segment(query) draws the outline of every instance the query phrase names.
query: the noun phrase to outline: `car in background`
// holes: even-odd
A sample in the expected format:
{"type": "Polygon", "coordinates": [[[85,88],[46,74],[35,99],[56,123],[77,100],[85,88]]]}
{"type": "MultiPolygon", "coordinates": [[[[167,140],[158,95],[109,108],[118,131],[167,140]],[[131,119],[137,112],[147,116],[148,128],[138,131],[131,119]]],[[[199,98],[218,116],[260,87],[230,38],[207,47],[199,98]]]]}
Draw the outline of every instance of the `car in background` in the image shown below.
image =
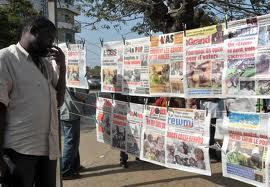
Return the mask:
{"type": "Polygon", "coordinates": [[[87,79],[87,80],[89,88],[90,89],[100,89],[101,87],[101,78],[98,76],[93,76],[87,79]]]}

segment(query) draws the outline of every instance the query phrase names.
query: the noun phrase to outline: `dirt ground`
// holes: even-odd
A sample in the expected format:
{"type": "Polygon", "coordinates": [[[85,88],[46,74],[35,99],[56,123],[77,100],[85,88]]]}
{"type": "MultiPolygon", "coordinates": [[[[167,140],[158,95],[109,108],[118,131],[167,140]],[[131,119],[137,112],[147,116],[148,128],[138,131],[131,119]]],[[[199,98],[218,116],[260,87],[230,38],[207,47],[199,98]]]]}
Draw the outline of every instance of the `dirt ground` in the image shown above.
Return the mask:
{"type": "Polygon", "coordinates": [[[81,178],[76,180],[63,181],[63,187],[86,187],[91,186],[108,187],[121,186],[125,187],[146,186],[165,186],[194,187],[212,187],[216,186],[221,187],[221,186],[232,187],[249,187],[250,185],[231,179],[223,177],[222,174],[221,163],[212,163],[212,176],[209,177],[197,174],[170,169],[142,161],[135,161],[134,157],[129,157],[129,168],[125,169],[119,166],[119,151],[111,149],[108,145],[96,142],[96,132],[95,128],[89,128],[82,130],[81,135],[80,153],[81,155],[81,164],[87,168],[84,172],[81,173],[81,178]]]}

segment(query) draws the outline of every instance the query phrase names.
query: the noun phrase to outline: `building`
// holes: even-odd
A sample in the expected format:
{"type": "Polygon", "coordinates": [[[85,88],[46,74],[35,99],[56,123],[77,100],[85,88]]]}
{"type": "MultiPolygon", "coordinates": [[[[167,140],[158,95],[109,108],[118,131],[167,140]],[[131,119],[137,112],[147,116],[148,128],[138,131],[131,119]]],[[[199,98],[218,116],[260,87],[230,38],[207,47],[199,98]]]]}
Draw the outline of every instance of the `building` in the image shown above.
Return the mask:
{"type": "MultiPolygon", "coordinates": [[[[60,43],[64,42],[75,43],[75,33],[77,33],[81,32],[81,24],[77,21],[76,21],[74,17],[80,15],[80,10],[79,6],[74,4],[74,0],[56,0],[57,4],[57,17],[56,15],[57,20],[58,38],[58,42],[60,43]]],[[[48,0],[29,0],[32,4],[35,9],[42,15],[48,17],[48,0]]],[[[6,0],[0,0],[0,5],[4,5],[8,3],[8,1],[6,0]]]]}
{"type": "Polygon", "coordinates": [[[80,15],[80,9],[78,5],[74,5],[74,0],[58,0],[57,3],[57,21],[58,33],[58,37],[59,43],[64,42],[76,43],[75,42],[75,33],[77,33],[81,32],[81,24],[77,21],[76,21],[74,17],[80,15]]]}
{"type": "MultiPolygon", "coordinates": [[[[75,20],[75,16],[81,15],[80,14],[80,10],[79,6],[74,4],[74,0],[56,0],[57,6],[57,14],[56,16],[57,20],[58,38],[58,42],[60,43],[64,42],[75,43],[75,33],[77,33],[81,32],[81,24],[77,21],[75,20]]],[[[43,16],[48,16],[48,0],[30,0],[33,4],[34,8],[35,8],[41,12],[43,16]]]]}

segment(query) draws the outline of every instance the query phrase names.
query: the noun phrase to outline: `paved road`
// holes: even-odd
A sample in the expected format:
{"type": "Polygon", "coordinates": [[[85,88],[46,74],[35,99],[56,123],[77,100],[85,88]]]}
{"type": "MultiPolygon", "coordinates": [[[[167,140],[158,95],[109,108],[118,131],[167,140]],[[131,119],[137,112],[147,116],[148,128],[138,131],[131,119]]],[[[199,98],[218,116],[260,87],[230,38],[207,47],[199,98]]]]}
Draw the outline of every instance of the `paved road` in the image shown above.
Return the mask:
{"type": "Polygon", "coordinates": [[[88,128],[84,128],[81,133],[81,144],[80,148],[81,158],[81,163],[88,169],[82,173],[81,179],[70,181],[64,181],[64,187],[82,187],[95,186],[114,187],[121,186],[125,187],[146,186],[169,186],[192,187],[216,187],[214,186],[223,187],[248,187],[251,186],[228,178],[222,177],[221,163],[216,163],[212,164],[212,176],[210,177],[166,168],[145,162],[137,161],[132,157],[129,160],[129,169],[124,169],[119,166],[119,151],[111,149],[108,145],[96,142],[95,128],[93,128],[93,124],[89,124],[88,128]]]}

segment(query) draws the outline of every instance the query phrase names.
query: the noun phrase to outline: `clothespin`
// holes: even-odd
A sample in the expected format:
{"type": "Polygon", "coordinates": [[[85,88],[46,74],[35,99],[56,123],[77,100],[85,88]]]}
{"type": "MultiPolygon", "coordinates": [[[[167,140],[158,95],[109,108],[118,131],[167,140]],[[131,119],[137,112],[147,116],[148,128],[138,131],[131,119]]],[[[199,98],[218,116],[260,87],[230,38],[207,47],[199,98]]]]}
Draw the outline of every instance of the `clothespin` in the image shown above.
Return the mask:
{"type": "Polygon", "coordinates": [[[127,96],[127,102],[130,103],[131,102],[131,98],[128,94],[127,96]]]}
{"type": "Polygon", "coordinates": [[[103,47],[104,40],[102,39],[104,38],[98,38],[100,39],[101,47],[103,47]]]}
{"type": "Polygon", "coordinates": [[[144,108],[146,111],[146,109],[148,102],[148,97],[145,97],[144,100],[144,108]]]}
{"type": "Polygon", "coordinates": [[[112,102],[114,102],[115,94],[113,93],[111,94],[112,98],[112,102]]]}
{"type": "Polygon", "coordinates": [[[126,38],[122,35],[123,44],[125,45],[126,43],[126,38]]]}
{"type": "Polygon", "coordinates": [[[66,45],[68,49],[69,51],[70,49],[69,41],[66,41],[66,45]]]}
{"type": "Polygon", "coordinates": [[[166,99],[166,103],[167,111],[168,111],[170,104],[170,102],[171,98],[167,97],[166,99]]]}
{"type": "Polygon", "coordinates": [[[209,113],[208,108],[207,106],[205,110],[206,112],[206,117],[207,117],[209,113]]]}
{"type": "Polygon", "coordinates": [[[226,12],[225,17],[225,28],[228,29],[228,14],[226,12]]]}
{"type": "Polygon", "coordinates": [[[151,42],[153,33],[153,30],[150,30],[150,37],[149,35],[150,39],[150,43],[151,42]]]}
{"type": "Polygon", "coordinates": [[[186,24],[184,23],[182,23],[183,31],[184,31],[184,35],[186,38],[186,24]]]}
{"type": "Polygon", "coordinates": [[[84,49],[85,42],[85,39],[81,38],[81,43],[84,49]]]}
{"type": "Polygon", "coordinates": [[[95,94],[97,99],[99,96],[99,92],[96,92],[95,94]]]}

